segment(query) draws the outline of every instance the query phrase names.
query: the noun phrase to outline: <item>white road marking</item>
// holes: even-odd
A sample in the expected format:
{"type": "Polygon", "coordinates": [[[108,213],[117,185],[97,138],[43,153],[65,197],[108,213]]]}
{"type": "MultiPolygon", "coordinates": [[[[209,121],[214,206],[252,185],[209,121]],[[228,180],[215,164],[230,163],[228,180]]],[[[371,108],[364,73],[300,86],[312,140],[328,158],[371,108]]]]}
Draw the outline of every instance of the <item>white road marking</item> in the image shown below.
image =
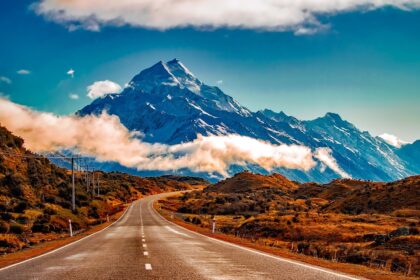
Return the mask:
{"type": "Polygon", "coordinates": [[[146,248],[147,246],[147,244],[143,244],[143,247],[146,248]]]}
{"type": "Polygon", "coordinates": [[[174,233],[180,235],[188,237],[190,237],[190,236],[184,233],[178,231],[174,229],[169,226],[165,226],[165,228],[174,233]]]}
{"type": "Polygon", "coordinates": [[[149,254],[146,250],[144,253],[144,256],[148,256],[149,254]]]}
{"type": "Polygon", "coordinates": [[[142,239],[142,242],[146,242],[146,240],[144,239],[142,239]]]}
{"type": "Polygon", "coordinates": [[[147,263],[145,265],[145,269],[148,270],[152,270],[152,268],[151,264],[147,263]]]}

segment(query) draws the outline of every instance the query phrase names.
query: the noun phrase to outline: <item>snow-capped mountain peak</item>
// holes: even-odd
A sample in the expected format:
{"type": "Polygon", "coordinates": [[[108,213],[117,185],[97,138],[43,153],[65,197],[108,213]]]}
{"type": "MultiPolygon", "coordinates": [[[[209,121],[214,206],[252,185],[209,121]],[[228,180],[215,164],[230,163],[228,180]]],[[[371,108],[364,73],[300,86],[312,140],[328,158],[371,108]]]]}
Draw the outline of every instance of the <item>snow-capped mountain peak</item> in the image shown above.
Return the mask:
{"type": "MultiPolygon", "coordinates": [[[[367,132],[362,131],[335,113],[328,113],[324,116],[310,121],[303,121],[281,112],[275,112],[268,110],[253,112],[243,106],[216,86],[207,85],[199,80],[181,61],[174,59],[167,62],[159,62],[136,75],[122,93],[110,95],[97,99],[77,113],[80,115],[99,114],[106,110],[111,114],[117,115],[125,126],[131,130],[141,131],[144,135],[143,141],[176,144],[196,139],[198,135],[218,135],[237,134],[264,140],[276,144],[296,144],[306,146],[313,150],[322,147],[330,150],[339,167],[353,178],[376,180],[393,180],[407,176],[419,166],[411,163],[416,160],[404,155],[412,152],[398,151],[381,139],[373,137],[367,132]]],[[[300,171],[284,169],[276,170],[295,180],[306,181],[328,181],[341,175],[332,170],[327,170],[320,164],[321,168],[316,168],[306,173],[300,171]]]]}
{"type": "Polygon", "coordinates": [[[195,77],[190,70],[183,65],[178,59],[174,59],[165,63],[165,62],[160,61],[151,67],[144,70],[134,77],[130,83],[129,83],[131,87],[145,91],[150,92],[154,88],[159,85],[179,87],[180,88],[186,88],[192,92],[199,94],[202,82],[195,77]]]}

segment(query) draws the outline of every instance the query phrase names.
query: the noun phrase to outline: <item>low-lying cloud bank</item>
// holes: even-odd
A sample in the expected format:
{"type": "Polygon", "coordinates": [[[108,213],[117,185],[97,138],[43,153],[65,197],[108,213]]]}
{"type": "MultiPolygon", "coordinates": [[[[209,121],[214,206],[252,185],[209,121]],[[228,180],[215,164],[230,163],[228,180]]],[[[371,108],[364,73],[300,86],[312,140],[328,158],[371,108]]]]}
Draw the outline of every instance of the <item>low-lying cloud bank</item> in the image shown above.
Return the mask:
{"type": "MultiPolygon", "coordinates": [[[[295,145],[274,145],[270,143],[248,137],[237,135],[215,136],[201,136],[190,142],[172,145],[144,143],[139,137],[140,133],[136,132],[131,132],[121,124],[118,117],[104,113],[99,116],[59,116],[49,113],[35,111],[4,98],[0,98],[0,124],[5,126],[15,134],[24,138],[26,147],[34,152],[51,152],[63,149],[75,149],[85,155],[92,156],[101,161],[115,161],[127,167],[136,168],[140,170],[157,170],[166,171],[186,168],[198,172],[216,172],[226,176],[229,166],[236,165],[256,164],[269,171],[277,167],[282,167],[294,169],[309,170],[317,164],[311,151],[308,147],[295,145]]],[[[339,174],[346,176],[331,156],[331,151],[321,148],[315,151],[315,157],[339,174]]]]}
{"type": "Polygon", "coordinates": [[[326,28],[325,24],[321,23],[317,17],[353,11],[365,11],[377,9],[389,6],[404,10],[420,8],[420,0],[185,0],[181,1],[171,0],[132,0],[118,1],[96,0],[74,0],[70,1],[54,0],[41,0],[33,6],[36,12],[51,20],[66,25],[71,31],[80,28],[95,31],[100,30],[101,26],[108,25],[118,26],[127,24],[133,26],[163,30],[173,28],[191,26],[201,28],[219,28],[223,27],[271,30],[281,31],[286,30],[292,30],[299,34],[310,34],[326,28]]]}

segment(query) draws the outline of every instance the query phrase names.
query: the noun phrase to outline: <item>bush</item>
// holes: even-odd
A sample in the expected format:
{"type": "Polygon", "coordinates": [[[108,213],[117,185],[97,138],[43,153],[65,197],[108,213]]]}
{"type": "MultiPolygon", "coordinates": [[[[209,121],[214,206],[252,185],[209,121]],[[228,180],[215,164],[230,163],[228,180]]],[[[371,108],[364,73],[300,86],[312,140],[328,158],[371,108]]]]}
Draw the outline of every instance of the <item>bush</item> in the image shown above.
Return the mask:
{"type": "Polygon", "coordinates": [[[0,214],[1,218],[6,221],[8,221],[13,218],[12,217],[11,213],[7,212],[4,212],[0,214]]]}
{"type": "Polygon", "coordinates": [[[22,234],[24,230],[23,227],[17,224],[12,224],[10,227],[10,232],[13,233],[18,234],[22,234]]]}
{"type": "Polygon", "coordinates": [[[47,208],[45,209],[44,210],[44,214],[50,215],[54,215],[58,213],[53,209],[51,208],[47,208]]]}
{"type": "Polygon", "coordinates": [[[29,218],[25,216],[21,215],[15,220],[19,223],[22,224],[27,224],[29,222],[29,218]]]}
{"type": "Polygon", "coordinates": [[[51,229],[51,225],[48,223],[43,223],[35,222],[31,229],[33,231],[31,232],[36,232],[49,233],[51,229]]]}
{"type": "Polygon", "coordinates": [[[7,233],[9,230],[9,225],[6,223],[2,221],[0,221],[0,233],[7,233]]]}
{"type": "Polygon", "coordinates": [[[19,185],[17,186],[12,186],[10,189],[10,190],[12,194],[13,195],[17,197],[19,197],[23,195],[23,187],[19,185]]]}
{"type": "Polygon", "coordinates": [[[14,207],[14,211],[17,213],[23,213],[24,211],[25,210],[26,210],[28,206],[26,202],[25,201],[21,201],[14,207]]]}
{"type": "Polygon", "coordinates": [[[196,217],[193,217],[191,221],[192,223],[198,225],[202,223],[200,219],[196,217]]]}

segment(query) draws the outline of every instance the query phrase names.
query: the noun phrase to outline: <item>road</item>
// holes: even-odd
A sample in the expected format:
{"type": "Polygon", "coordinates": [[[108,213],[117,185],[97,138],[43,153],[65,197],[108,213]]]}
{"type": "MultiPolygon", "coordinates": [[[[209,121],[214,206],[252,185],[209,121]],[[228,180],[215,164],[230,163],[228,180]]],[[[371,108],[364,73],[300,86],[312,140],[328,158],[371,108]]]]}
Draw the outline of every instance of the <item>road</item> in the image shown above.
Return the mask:
{"type": "Polygon", "coordinates": [[[357,279],[333,271],[281,258],[214,239],[192,232],[167,221],[158,214],[152,207],[153,201],[169,194],[161,194],[148,197],[135,202],[131,205],[122,218],[109,227],[95,234],[52,252],[0,270],[0,279],[117,279],[272,279],[357,279]]]}

